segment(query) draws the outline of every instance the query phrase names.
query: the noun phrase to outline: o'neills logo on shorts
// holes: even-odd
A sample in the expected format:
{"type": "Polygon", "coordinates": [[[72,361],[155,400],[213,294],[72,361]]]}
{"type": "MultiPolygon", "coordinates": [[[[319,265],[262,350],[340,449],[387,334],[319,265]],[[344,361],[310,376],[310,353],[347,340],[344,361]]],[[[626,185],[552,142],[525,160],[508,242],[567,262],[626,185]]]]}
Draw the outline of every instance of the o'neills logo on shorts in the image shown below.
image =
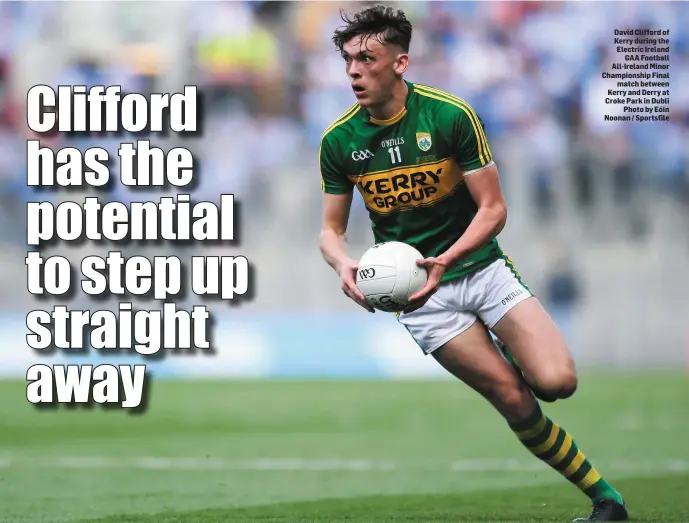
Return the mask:
{"type": "Polygon", "coordinates": [[[507,295],[501,302],[503,306],[507,305],[510,302],[515,298],[523,294],[523,290],[522,289],[518,289],[518,290],[512,292],[507,295]]]}
{"type": "Polygon", "coordinates": [[[350,180],[355,183],[368,208],[380,214],[386,214],[418,207],[431,205],[450,195],[464,180],[463,176],[456,168],[452,159],[446,159],[439,162],[356,175],[349,176],[350,180]]]}

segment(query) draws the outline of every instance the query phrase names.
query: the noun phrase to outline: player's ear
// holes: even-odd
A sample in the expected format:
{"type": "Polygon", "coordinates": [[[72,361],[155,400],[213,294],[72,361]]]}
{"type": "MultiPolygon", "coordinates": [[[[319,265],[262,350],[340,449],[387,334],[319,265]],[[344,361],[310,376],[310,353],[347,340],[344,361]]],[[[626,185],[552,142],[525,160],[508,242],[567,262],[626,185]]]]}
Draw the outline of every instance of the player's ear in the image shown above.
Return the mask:
{"type": "Polygon", "coordinates": [[[396,74],[400,75],[406,72],[408,66],[409,60],[409,55],[405,53],[401,53],[397,55],[394,64],[394,69],[396,74]]]}

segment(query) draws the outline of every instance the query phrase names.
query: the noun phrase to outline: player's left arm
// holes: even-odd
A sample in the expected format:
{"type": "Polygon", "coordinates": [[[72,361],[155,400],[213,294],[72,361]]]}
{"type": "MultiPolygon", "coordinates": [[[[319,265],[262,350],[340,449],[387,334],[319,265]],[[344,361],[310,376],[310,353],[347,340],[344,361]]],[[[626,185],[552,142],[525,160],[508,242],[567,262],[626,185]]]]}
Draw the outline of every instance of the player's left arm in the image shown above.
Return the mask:
{"type": "Polygon", "coordinates": [[[452,141],[455,145],[457,163],[462,170],[466,185],[478,209],[476,214],[463,235],[444,253],[438,257],[450,267],[472,252],[486,245],[501,232],[507,221],[507,208],[500,185],[498,169],[493,159],[482,120],[468,103],[454,105],[448,115],[451,119],[452,141]]]}
{"type": "Polygon", "coordinates": [[[461,169],[469,192],[476,203],[478,209],[473,219],[462,236],[447,250],[438,256],[418,261],[418,265],[425,267],[428,272],[428,279],[425,286],[409,298],[410,304],[406,311],[409,312],[420,308],[438,288],[442,277],[448,268],[453,266],[470,253],[486,245],[501,232],[506,223],[507,209],[499,181],[498,171],[486,138],[483,123],[473,109],[465,104],[456,104],[444,116],[449,121],[447,125],[451,134],[450,141],[455,144],[456,151],[455,158],[461,169]]]}
{"type": "Polygon", "coordinates": [[[416,261],[418,265],[426,268],[428,272],[428,278],[425,286],[416,293],[409,297],[410,304],[404,312],[410,312],[421,307],[439,287],[441,279],[447,269],[453,266],[470,253],[486,245],[501,232],[506,223],[507,215],[507,209],[500,185],[497,167],[493,162],[484,167],[464,173],[468,189],[479,209],[465,231],[451,247],[437,257],[426,258],[416,261]]]}
{"type": "Polygon", "coordinates": [[[449,249],[438,257],[448,267],[452,266],[472,252],[486,245],[496,237],[504,228],[507,218],[507,206],[501,189],[497,167],[494,162],[464,174],[467,187],[478,208],[477,212],[464,233],[449,249]]]}

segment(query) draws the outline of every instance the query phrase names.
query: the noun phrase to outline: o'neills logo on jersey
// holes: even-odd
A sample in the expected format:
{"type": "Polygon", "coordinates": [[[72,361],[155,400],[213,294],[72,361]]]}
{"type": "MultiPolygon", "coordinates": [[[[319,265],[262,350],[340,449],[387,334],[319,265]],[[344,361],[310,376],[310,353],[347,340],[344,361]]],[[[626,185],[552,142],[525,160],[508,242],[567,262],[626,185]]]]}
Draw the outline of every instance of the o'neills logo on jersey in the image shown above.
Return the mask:
{"type": "Polygon", "coordinates": [[[418,207],[431,205],[448,196],[463,182],[463,176],[456,170],[452,159],[446,159],[438,162],[350,176],[350,180],[355,183],[363,198],[368,208],[381,214],[385,214],[418,207]]]}

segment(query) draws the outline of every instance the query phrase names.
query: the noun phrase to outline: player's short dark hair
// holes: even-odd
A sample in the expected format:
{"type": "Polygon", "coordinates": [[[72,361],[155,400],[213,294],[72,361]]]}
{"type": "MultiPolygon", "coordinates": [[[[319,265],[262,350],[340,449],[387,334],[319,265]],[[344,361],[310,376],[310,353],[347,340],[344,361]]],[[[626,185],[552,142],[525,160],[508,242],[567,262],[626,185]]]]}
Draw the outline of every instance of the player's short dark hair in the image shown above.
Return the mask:
{"type": "Polygon", "coordinates": [[[398,45],[403,49],[404,53],[408,53],[412,34],[412,25],[402,10],[398,10],[379,4],[364,7],[351,15],[345,14],[341,9],[340,14],[346,25],[336,30],[332,39],[337,49],[342,52],[344,44],[356,36],[374,37],[383,44],[391,44],[398,45]]]}

